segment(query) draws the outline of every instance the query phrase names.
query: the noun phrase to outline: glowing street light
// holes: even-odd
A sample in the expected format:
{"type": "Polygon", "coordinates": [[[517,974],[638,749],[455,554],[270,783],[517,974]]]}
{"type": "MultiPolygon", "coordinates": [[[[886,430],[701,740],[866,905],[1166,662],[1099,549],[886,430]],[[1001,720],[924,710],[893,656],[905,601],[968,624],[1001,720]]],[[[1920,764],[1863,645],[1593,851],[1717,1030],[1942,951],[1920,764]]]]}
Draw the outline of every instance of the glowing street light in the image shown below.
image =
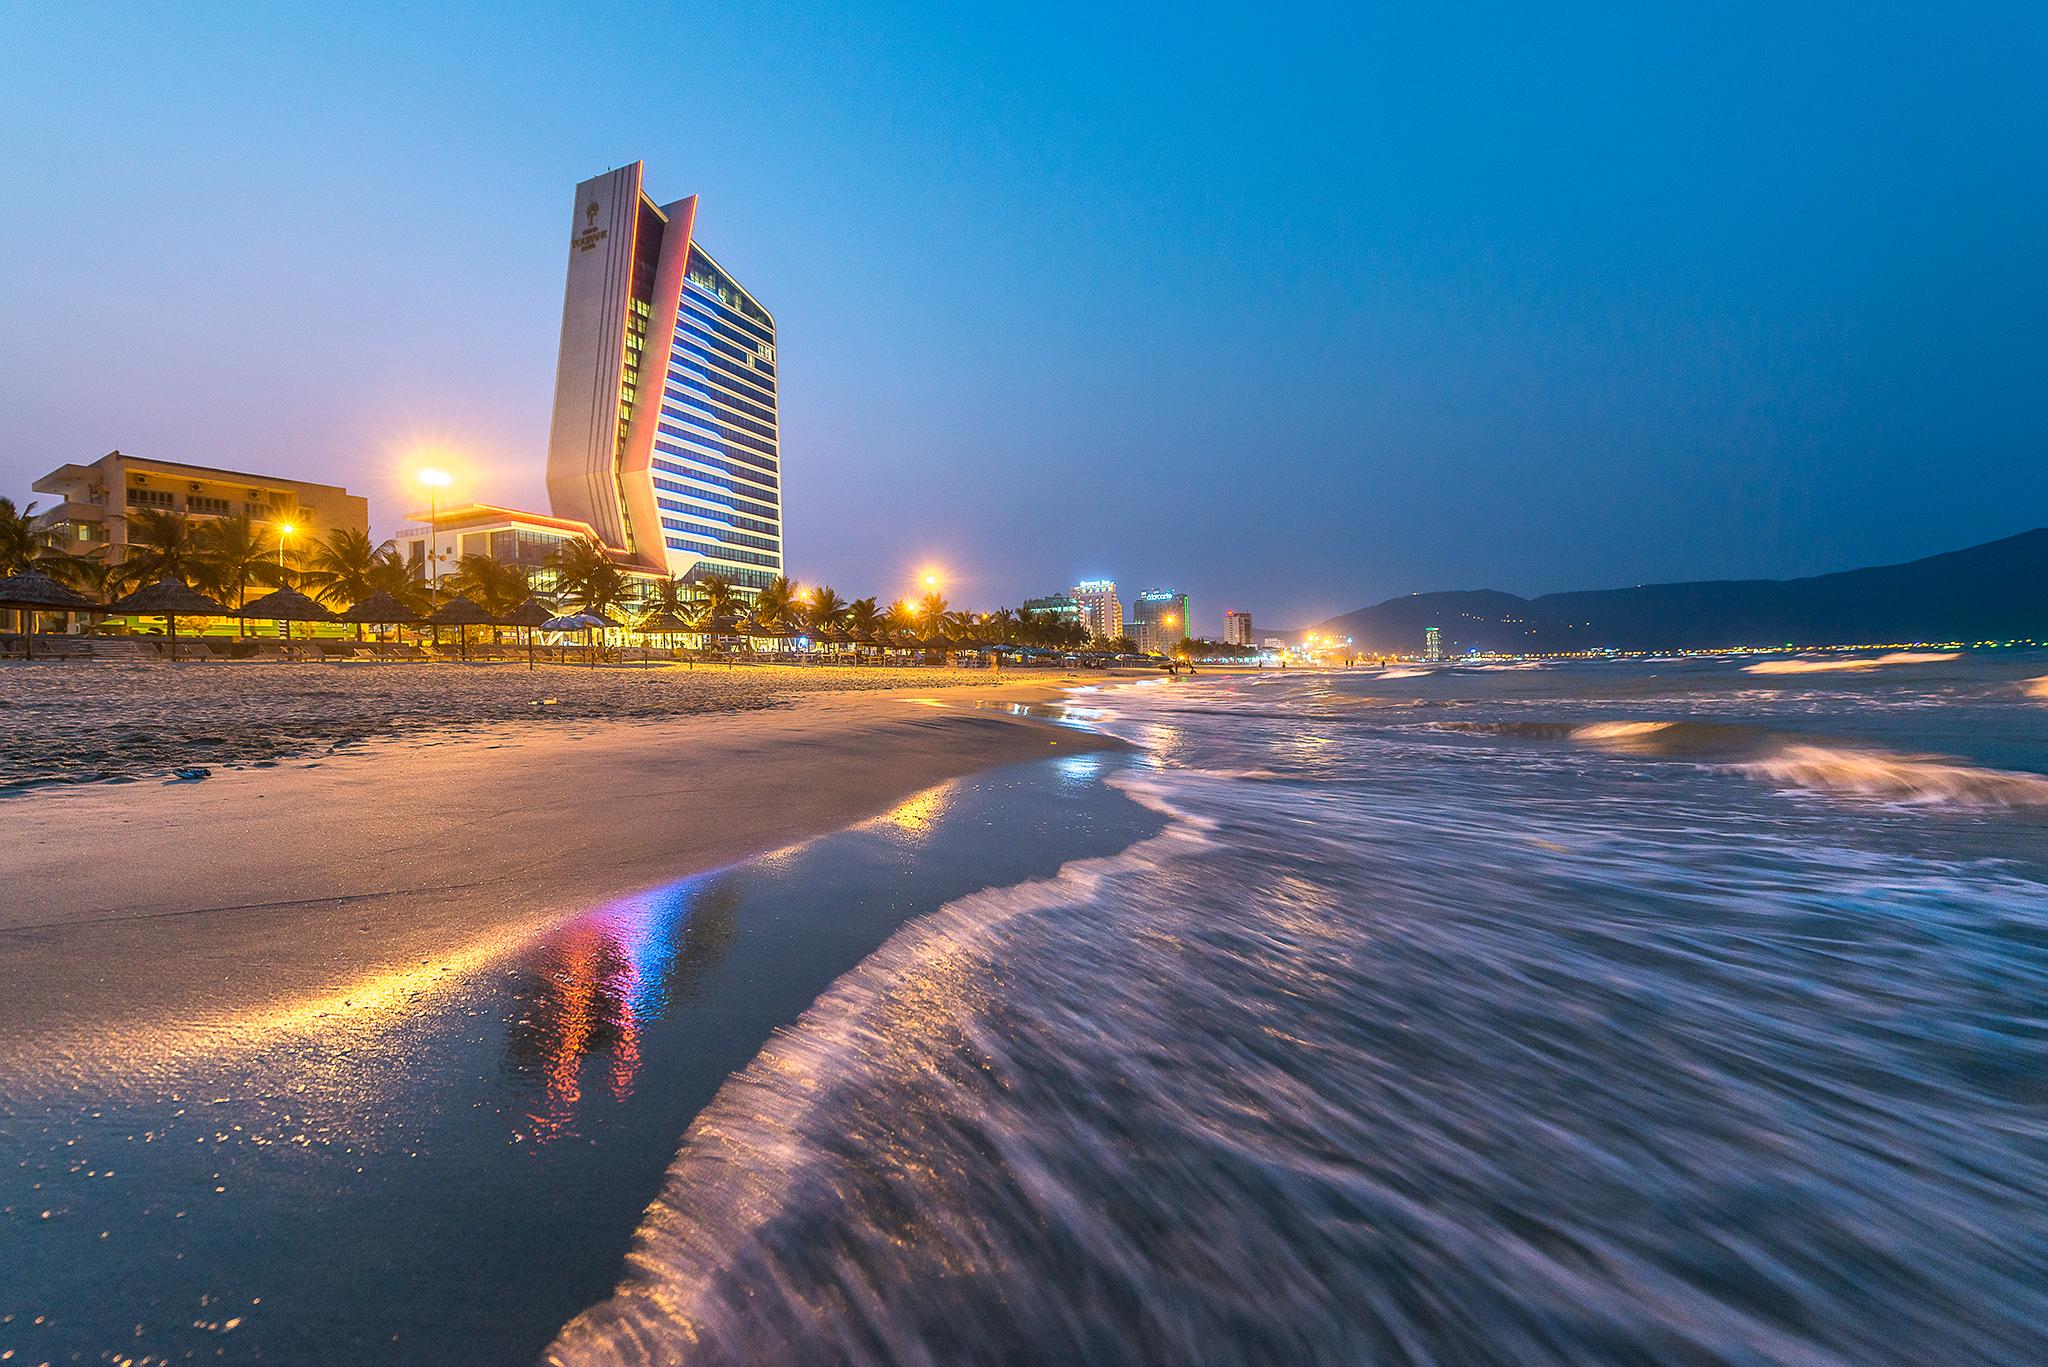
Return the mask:
{"type": "Polygon", "coordinates": [[[278,526],[278,565],[280,572],[280,583],[282,584],[285,564],[286,539],[298,530],[292,522],[284,522],[278,526]]]}
{"type": "Polygon", "coordinates": [[[438,558],[437,492],[450,486],[453,482],[450,474],[437,468],[427,467],[419,470],[416,477],[419,483],[427,488],[430,508],[430,535],[427,553],[427,578],[430,585],[438,583],[438,558]]]}

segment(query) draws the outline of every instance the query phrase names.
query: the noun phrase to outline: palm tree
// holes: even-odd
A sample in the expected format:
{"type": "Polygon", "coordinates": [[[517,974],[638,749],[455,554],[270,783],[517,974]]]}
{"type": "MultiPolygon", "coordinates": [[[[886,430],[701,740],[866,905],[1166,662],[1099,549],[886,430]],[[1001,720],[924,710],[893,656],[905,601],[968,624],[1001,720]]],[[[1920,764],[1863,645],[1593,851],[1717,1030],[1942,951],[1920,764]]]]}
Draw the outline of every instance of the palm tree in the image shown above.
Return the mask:
{"type": "Polygon", "coordinates": [[[364,577],[365,597],[378,592],[386,592],[401,604],[418,612],[425,612],[432,607],[432,592],[417,570],[387,544],[376,551],[364,577]]]}
{"type": "Polygon", "coordinates": [[[332,606],[351,605],[364,600],[377,591],[371,580],[380,556],[393,552],[392,542],[374,544],[366,532],[344,526],[327,537],[312,542],[306,568],[301,573],[301,585],[311,590],[314,597],[332,606]]]}
{"type": "Polygon", "coordinates": [[[51,549],[46,531],[37,525],[34,516],[36,504],[31,502],[18,510],[12,499],[0,497],[0,576],[16,574],[30,569],[46,559],[51,549]]]}
{"type": "Polygon", "coordinates": [[[803,616],[806,622],[815,633],[840,627],[844,622],[850,605],[830,586],[821,586],[810,594],[803,616]]]}
{"type": "Polygon", "coordinates": [[[530,589],[526,572],[519,566],[481,553],[461,556],[449,583],[456,591],[469,597],[494,615],[508,613],[525,601],[530,589]]]}
{"type": "Polygon", "coordinates": [[[986,629],[993,640],[1003,643],[1014,643],[1017,638],[1017,617],[1008,607],[1000,607],[984,618],[986,629]]]}
{"type": "Polygon", "coordinates": [[[899,600],[886,611],[883,628],[892,635],[916,637],[921,609],[905,600],[899,600]]]}
{"type": "Polygon", "coordinates": [[[559,589],[585,611],[601,612],[620,597],[626,586],[625,576],[599,543],[592,538],[583,537],[559,543],[547,556],[544,562],[555,573],[559,589]]]}
{"type": "Polygon", "coordinates": [[[685,619],[693,610],[691,586],[685,581],[673,574],[653,582],[650,591],[650,609],[655,612],[664,612],[685,619]]]}
{"type": "Polygon", "coordinates": [[[799,611],[797,586],[785,575],[777,574],[766,586],[759,590],[754,606],[754,616],[765,627],[773,629],[790,629],[794,624],[799,611]]]}
{"type": "MultiPolygon", "coordinates": [[[[72,554],[59,545],[56,536],[50,529],[37,525],[34,515],[36,505],[32,502],[18,510],[12,500],[0,496],[0,577],[34,570],[81,587],[93,562],[90,557],[72,554]]],[[[26,633],[34,617],[29,609],[18,609],[20,628],[26,633]]]]}
{"type": "Polygon", "coordinates": [[[707,575],[695,582],[695,596],[690,603],[699,621],[707,623],[733,616],[742,605],[738,591],[730,581],[718,575],[707,575]]]}
{"type": "Polygon", "coordinates": [[[870,596],[854,600],[846,605],[843,619],[846,625],[858,638],[877,638],[884,629],[884,616],[875,598],[870,596]]]}
{"type": "MultiPolygon", "coordinates": [[[[246,600],[251,582],[275,585],[284,583],[285,575],[277,547],[269,541],[263,529],[244,513],[217,519],[198,528],[193,536],[198,548],[197,573],[230,604],[238,607],[246,600]]],[[[238,634],[245,634],[246,624],[238,618],[238,634]]]]}
{"type": "Polygon", "coordinates": [[[127,518],[127,546],[121,565],[125,578],[141,586],[170,578],[188,582],[204,570],[204,549],[195,534],[192,524],[176,511],[146,508],[129,514],[127,518]]]}

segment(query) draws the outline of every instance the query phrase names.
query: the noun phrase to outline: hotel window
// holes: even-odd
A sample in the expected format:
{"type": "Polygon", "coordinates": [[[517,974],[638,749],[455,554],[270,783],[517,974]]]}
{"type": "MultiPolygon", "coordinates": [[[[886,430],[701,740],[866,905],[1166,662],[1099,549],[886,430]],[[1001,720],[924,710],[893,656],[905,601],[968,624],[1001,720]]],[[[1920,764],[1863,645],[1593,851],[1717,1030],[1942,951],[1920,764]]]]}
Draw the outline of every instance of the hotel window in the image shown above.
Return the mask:
{"type": "Polygon", "coordinates": [[[188,511],[195,513],[224,515],[228,513],[230,505],[228,499],[197,495],[192,495],[187,498],[188,511]]]}
{"type": "Polygon", "coordinates": [[[161,490],[131,487],[127,491],[127,501],[130,506],[138,506],[151,508],[170,509],[174,503],[173,496],[168,490],[161,490]]]}

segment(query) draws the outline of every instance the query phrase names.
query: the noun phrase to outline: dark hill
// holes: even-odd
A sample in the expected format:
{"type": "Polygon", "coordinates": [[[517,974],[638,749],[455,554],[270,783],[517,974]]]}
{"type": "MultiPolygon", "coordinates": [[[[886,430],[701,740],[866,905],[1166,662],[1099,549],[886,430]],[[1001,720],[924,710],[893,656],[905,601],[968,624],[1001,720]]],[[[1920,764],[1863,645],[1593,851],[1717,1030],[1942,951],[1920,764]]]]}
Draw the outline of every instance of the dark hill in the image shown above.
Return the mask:
{"type": "Polygon", "coordinates": [[[1792,580],[1709,581],[1551,594],[1528,600],[1492,590],[1417,593],[1339,616],[1311,630],[1352,636],[1363,649],[1411,654],[1421,650],[1425,628],[1440,627],[1445,651],[1560,651],[1589,648],[1654,649],[1756,645],[1815,645],[2048,638],[2048,527],[1978,546],[1899,564],[1792,580]]]}

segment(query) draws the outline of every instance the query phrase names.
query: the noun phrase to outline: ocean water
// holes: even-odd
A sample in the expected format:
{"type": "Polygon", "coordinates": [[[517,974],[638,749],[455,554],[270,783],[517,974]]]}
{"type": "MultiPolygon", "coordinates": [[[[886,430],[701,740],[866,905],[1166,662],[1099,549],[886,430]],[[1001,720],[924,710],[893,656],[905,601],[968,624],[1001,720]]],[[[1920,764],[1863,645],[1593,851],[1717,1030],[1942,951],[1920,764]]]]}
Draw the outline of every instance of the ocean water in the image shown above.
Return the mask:
{"type": "MultiPolygon", "coordinates": [[[[1064,858],[1113,855],[1164,825],[1101,784],[1108,756],[1081,753],[1002,769],[916,793],[870,822],[804,844],[619,899],[529,940],[466,947],[311,998],[199,1021],[129,1022],[105,1038],[69,1028],[53,1037],[0,1035],[0,1364],[51,1363],[521,1364],[537,1361],[564,1322],[609,1292],[684,1130],[735,1070],[901,925],[983,887],[1054,875],[1064,858]]],[[[0,992],[9,988],[9,937],[0,934],[0,992]]],[[[90,926],[71,935],[78,956],[94,952],[90,926]]]]}
{"type": "Polygon", "coordinates": [[[1082,715],[1140,747],[1136,759],[1103,764],[1100,782],[1157,817],[1155,830],[1044,877],[985,887],[907,925],[770,1041],[694,1118],[640,1223],[616,1289],[567,1324],[546,1354],[551,1363],[963,1362],[2014,1363],[2048,1359],[2048,656],[2002,653],[1864,662],[1687,660],[1209,678],[1101,690],[1080,699],[1082,715]]]}

